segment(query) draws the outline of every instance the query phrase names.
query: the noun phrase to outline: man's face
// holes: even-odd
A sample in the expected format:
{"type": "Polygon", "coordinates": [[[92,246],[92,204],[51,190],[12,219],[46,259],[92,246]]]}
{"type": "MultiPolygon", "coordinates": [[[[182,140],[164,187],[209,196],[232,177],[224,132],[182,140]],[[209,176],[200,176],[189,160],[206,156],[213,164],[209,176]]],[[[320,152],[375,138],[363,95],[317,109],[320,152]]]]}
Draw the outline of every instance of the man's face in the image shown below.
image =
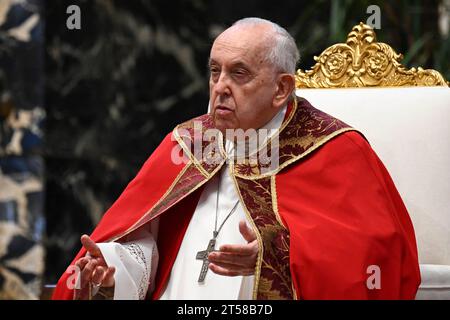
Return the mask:
{"type": "Polygon", "coordinates": [[[267,40],[264,34],[268,32],[265,26],[256,26],[241,28],[233,27],[227,30],[216,39],[211,50],[209,66],[210,70],[210,79],[209,83],[210,93],[211,113],[216,127],[223,132],[227,129],[235,129],[239,128],[246,130],[251,128],[257,129],[266,124],[276,114],[277,109],[273,107],[273,100],[277,87],[275,70],[266,60],[267,40]]]}

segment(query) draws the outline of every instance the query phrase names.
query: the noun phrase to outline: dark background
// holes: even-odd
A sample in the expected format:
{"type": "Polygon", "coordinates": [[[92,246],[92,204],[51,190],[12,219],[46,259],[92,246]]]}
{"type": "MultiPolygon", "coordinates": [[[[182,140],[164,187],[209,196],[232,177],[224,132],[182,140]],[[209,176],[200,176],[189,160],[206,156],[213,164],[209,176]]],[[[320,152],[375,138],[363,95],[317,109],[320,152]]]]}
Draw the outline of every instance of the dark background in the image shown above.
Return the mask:
{"type": "MultiPolygon", "coordinates": [[[[253,16],[269,19],[286,28],[296,39],[302,57],[299,68],[310,69],[314,62],[313,57],[332,44],[345,41],[352,27],[370,16],[366,11],[369,5],[379,5],[381,9],[381,30],[376,30],[379,41],[385,42],[404,55],[404,64],[409,67],[418,66],[437,69],[450,79],[450,41],[448,35],[439,30],[439,17],[449,14],[448,1],[319,1],[194,0],[189,1],[127,0],[96,0],[72,1],[40,1],[42,18],[45,25],[45,44],[35,58],[43,56],[42,70],[38,68],[29,74],[40,77],[45,76],[45,85],[41,91],[46,114],[42,156],[45,162],[45,214],[47,225],[44,240],[46,255],[45,282],[54,284],[79,248],[79,238],[82,233],[90,233],[105,211],[117,197],[165,135],[177,124],[205,112],[208,104],[207,62],[210,47],[216,35],[239,18],[253,16]],[[81,8],[81,30],[68,30],[66,8],[74,3],[81,8]]],[[[27,88],[13,89],[11,72],[5,74],[4,92],[13,92],[13,98],[27,88]]],[[[11,103],[17,108],[24,108],[23,100],[13,99],[11,103]]],[[[4,54],[2,59],[13,58],[4,54]]]]}

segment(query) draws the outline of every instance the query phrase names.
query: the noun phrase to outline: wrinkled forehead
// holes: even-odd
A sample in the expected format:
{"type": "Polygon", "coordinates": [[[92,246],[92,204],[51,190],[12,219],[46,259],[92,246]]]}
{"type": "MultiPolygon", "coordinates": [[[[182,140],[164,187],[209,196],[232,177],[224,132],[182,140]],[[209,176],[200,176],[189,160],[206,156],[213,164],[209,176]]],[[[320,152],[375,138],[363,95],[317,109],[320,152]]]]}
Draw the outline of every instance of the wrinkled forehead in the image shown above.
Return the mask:
{"type": "Polygon", "coordinates": [[[255,59],[260,61],[262,57],[265,57],[268,49],[271,38],[263,28],[259,27],[231,27],[218,36],[214,42],[212,48],[211,47],[210,59],[216,61],[221,59],[234,60],[242,59],[252,63],[255,59]]]}

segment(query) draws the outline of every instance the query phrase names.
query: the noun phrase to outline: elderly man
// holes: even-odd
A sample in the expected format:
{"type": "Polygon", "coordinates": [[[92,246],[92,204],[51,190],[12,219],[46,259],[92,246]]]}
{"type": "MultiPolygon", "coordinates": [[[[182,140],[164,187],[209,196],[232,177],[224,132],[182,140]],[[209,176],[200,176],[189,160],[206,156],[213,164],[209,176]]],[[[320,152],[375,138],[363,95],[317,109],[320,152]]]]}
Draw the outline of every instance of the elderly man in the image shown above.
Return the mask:
{"type": "Polygon", "coordinates": [[[304,99],[295,97],[295,68],[299,55],[293,38],[280,26],[263,19],[248,18],[239,21],[216,38],[210,52],[210,113],[177,126],[158,147],[120,197],[107,212],[91,236],[84,235],[81,239],[83,248],[58,283],[54,298],[59,299],[110,297],[117,299],[410,299],[415,297],[420,279],[414,231],[406,209],[386,170],[362,135],[344,123],[314,108],[304,99]]]}

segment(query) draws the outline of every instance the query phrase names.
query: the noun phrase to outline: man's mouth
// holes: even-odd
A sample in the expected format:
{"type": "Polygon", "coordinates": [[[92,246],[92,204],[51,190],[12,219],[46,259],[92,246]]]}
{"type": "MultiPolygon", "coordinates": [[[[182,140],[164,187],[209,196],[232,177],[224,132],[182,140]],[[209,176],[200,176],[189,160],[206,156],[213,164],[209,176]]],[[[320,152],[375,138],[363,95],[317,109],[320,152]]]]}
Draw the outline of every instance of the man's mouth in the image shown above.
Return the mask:
{"type": "Polygon", "coordinates": [[[221,105],[217,105],[219,106],[216,106],[215,110],[218,115],[228,115],[234,112],[234,110],[226,106],[221,105]]]}

